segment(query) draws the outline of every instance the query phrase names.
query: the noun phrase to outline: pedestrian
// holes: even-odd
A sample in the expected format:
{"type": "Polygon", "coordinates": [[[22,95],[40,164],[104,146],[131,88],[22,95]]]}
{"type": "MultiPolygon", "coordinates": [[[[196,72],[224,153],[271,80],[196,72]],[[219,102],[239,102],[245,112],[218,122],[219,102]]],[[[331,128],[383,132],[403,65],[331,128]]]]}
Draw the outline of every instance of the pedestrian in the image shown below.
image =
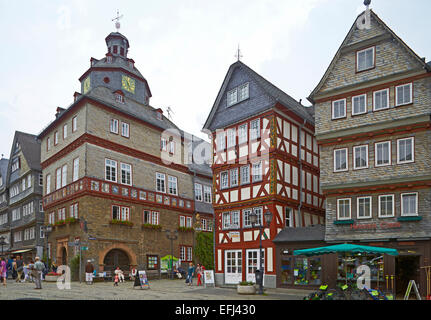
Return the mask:
{"type": "Polygon", "coordinates": [[[17,256],[16,263],[16,267],[17,275],[16,282],[22,282],[23,268],[23,263],[22,256],[17,256]]]}
{"type": "Polygon", "coordinates": [[[114,279],[114,286],[118,286],[119,278],[118,274],[115,274],[114,279]]]}
{"type": "Polygon", "coordinates": [[[195,272],[195,268],[192,262],[190,262],[189,265],[187,277],[186,282],[187,280],[188,286],[192,286],[192,282],[194,273],[195,272]]]}
{"type": "Polygon", "coordinates": [[[31,258],[27,267],[28,271],[28,275],[29,279],[30,282],[34,282],[34,274],[33,276],[34,270],[34,262],[31,258]]]}
{"type": "Polygon", "coordinates": [[[17,277],[17,265],[16,260],[18,259],[14,258],[13,257],[12,264],[12,278],[14,281],[17,277]]]}
{"type": "Polygon", "coordinates": [[[28,263],[24,262],[23,264],[23,268],[24,278],[23,282],[27,282],[25,281],[29,280],[29,272],[28,263]]]}
{"type": "Polygon", "coordinates": [[[118,275],[119,281],[124,283],[124,274],[122,270],[118,267],[117,267],[114,273],[116,274],[114,275],[118,275]]]}
{"type": "Polygon", "coordinates": [[[197,286],[202,285],[201,280],[201,268],[200,264],[197,264],[196,268],[197,280],[197,286]]]}
{"type": "Polygon", "coordinates": [[[85,267],[86,277],[86,283],[88,284],[92,284],[93,282],[93,277],[94,267],[92,263],[91,264],[91,260],[87,260],[87,263],[85,267]]]}
{"type": "Polygon", "coordinates": [[[130,280],[133,281],[135,280],[137,273],[137,271],[135,267],[132,267],[130,274],[130,280]]]}
{"type": "Polygon", "coordinates": [[[57,266],[55,262],[53,261],[51,265],[51,268],[54,273],[57,273],[57,266]]]}
{"type": "Polygon", "coordinates": [[[6,287],[7,285],[7,265],[5,260],[2,256],[0,259],[0,277],[2,278],[3,282],[3,286],[6,287]]]}
{"type": "Polygon", "coordinates": [[[35,258],[34,269],[34,273],[36,288],[34,289],[42,289],[41,284],[41,280],[42,272],[44,269],[44,264],[41,262],[39,257],[38,256],[35,258]]]}

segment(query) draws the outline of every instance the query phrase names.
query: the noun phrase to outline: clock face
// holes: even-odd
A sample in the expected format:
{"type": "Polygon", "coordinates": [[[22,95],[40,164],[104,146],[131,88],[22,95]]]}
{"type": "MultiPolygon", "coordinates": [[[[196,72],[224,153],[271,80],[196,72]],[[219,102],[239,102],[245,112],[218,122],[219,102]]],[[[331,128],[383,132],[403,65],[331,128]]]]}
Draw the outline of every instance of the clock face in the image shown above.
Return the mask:
{"type": "Polygon", "coordinates": [[[134,94],[135,92],[135,80],[129,77],[123,75],[122,78],[122,88],[127,91],[134,94]]]}
{"type": "Polygon", "coordinates": [[[90,90],[91,86],[90,77],[88,77],[84,80],[83,89],[83,93],[85,94],[90,90]]]}

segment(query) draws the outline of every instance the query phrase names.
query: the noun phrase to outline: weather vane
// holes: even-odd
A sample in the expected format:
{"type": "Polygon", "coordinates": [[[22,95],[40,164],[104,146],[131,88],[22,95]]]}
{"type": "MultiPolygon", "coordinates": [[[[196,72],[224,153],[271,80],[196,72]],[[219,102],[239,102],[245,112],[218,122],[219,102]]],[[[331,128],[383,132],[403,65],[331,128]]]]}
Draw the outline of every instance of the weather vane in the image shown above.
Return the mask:
{"type": "Polygon", "coordinates": [[[122,14],[120,17],[119,10],[117,10],[117,17],[111,20],[113,21],[117,21],[115,22],[115,26],[117,30],[117,32],[118,32],[121,26],[119,21],[123,16],[122,14]]]}
{"type": "Polygon", "coordinates": [[[371,0],[364,0],[364,4],[367,8],[368,9],[371,3],[371,0]]]}
{"type": "Polygon", "coordinates": [[[242,56],[239,44],[238,43],[238,47],[237,52],[235,56],[236,57],[239,62],[240,60],[243,56],[242,56]]]}

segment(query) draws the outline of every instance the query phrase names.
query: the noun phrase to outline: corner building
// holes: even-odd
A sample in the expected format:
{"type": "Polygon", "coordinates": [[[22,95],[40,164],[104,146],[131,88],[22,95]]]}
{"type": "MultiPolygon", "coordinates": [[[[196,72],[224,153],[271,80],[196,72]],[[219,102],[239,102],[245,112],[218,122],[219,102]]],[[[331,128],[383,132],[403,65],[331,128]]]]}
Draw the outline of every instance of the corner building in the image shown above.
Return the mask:
{"type": "MultiPolygon", "coordinates": [[[[182,159],[187,159],[183,133],[163,115],[163,111],[150,106],[151,91],[146,80],[136,68],[133,60],[128,57],[129,41],[121,34],[115,31],[106,38],[108,52],[105,57],[99,60],[92,58],[90,67],[81,77],[81,93],[74,93],[74,103],[66,109],[58,108],[55,120],[46,127],[39,136],[41,143],[41,164],[43,169],[45,224],[53,226],[53,231],[48,236],[50,256],[60,264],[67,264],[79,252],[71,244],[78,239],[89,251],[83,251],[83,259],[93,259],[97,271],[111,271],[118,266],[128,272],[132,266],[155,272],[160,268],[161,257],[171,253],[171,244],[164,231],[181,229],[182,215],[194,219],[193,181],[187,165],[183,164],[182,159]],[[172,134],[162,133],[169,129],[174,130],[172,134]],[[174,162],[167,164],[163,159],[174,162]]],[[[193,260],[193,233],[179,230],[178,237],[173,243],[173,254],[186,262],[193,260]]]]}
{"type": "Polygon", "coordinates": [[[277,286],[276,254],[273,239],[284,227],[304,227],[317,224],[324,224],[323,198],[320,191],[319,180],[319,151],[314,135],[313,108],[307,108],[276,87],[240,61],[230,66],[222,86],[204,127],[212,136],[214,197],[213,202],[215,218],[215,276],[218,284],[237,284],[242,281],[255,282],[255,270],[259,269],[261,256],[264,263],[264,286],[272,288],[277,286]],[[262,241],[262,251],[260,251],[259,227],[251,223],[250,214],[258,215],[258,224],[263,224],[262,241]],[[272,213],[272,221],[268,227],[264,215],[268,211],[272,213]]]}
{"type": "MultiPolygon", "coordinates": [[[[423,295],[426,289],[426,274],[422,266],[430,265],[431,251],[431,174],[431,125],[430,121],[431,103],[431,68],[424,58],[420,57],[405,43],[371,10],[367,10],[357,18],[317,87],[313,91],[309,99],[315,105],[316,121],[316,134],[321,154],[321,186],[326,199],[326,223],[325,242],[338,243],[350,242],[367,245],[397,248],[400,257],[364,257],[361,263],[381,261],[377,264],[371,264],[371,281],[383,285],[387,276],[395,275],[395,288],[398,293],[404,293],[409,280],[416,280],[423,295]]],[[[354,273],[355,265],[347,266],[348,273],[354,273]]],[[[343,276],[334,274],[334,280],[341,280],[343,276]]]]}

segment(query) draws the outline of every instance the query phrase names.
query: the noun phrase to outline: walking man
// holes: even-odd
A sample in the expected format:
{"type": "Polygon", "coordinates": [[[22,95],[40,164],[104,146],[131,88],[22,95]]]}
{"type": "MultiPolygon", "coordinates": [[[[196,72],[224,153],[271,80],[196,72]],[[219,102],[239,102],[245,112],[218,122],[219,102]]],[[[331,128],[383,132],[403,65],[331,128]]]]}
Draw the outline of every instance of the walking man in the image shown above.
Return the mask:
{"type": "Polygon", "coordinates": [[[5,260],[2,256],[0,259],[0,277],[1,277],[3,282],[3,286],[6,287],[7,283],[7,265],[5,260]]]}
{"type": "Polygon", "coordinates": [[[16,282],[22,282],[22,279],[21,279],[23,272],[23,263],[22,256],[17,256],[16,263],[16,267],[17,275],[16,282]]]}
{"type": "Polygon", "coordinates": [[[42,289],[41,284],[41,280],[42,272],[44,269],[44,264],[41,262],[39,257],[36,257],[35,260],[34,268],[35,274],[35,280],[36,288],[34,289],[42,289]]]}
{"type": "Polygon", "coordinates": [[[93,282],[93,277],[94,267],[90,260],[88,260],[86,266],[85,265],[86,279],[86,283],[88,284],[92,284],[93,282]]]}

